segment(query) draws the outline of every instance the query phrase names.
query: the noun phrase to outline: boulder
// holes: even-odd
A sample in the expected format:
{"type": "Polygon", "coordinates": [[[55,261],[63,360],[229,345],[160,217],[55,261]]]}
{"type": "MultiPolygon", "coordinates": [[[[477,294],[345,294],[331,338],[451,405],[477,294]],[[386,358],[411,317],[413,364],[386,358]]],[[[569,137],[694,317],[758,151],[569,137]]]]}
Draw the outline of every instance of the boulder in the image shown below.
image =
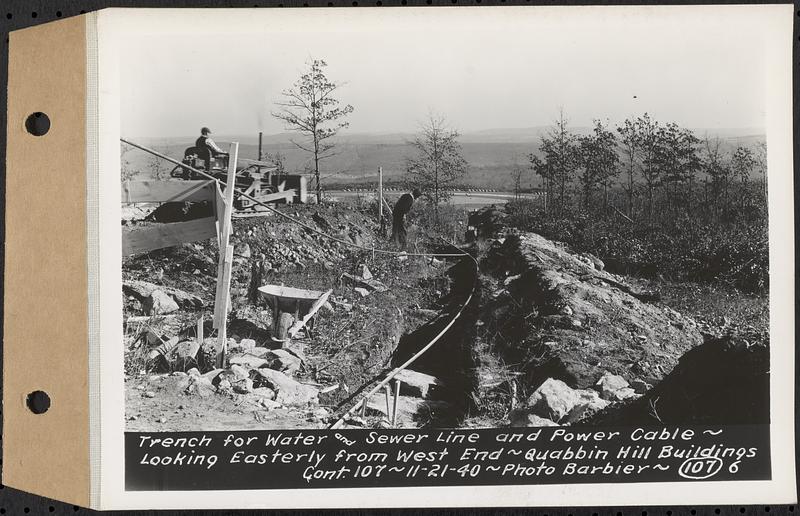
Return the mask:
{"type": "Polygon", "coordinates": [[[191,376],[187,376],[188,381],[188,385],[185,389],[185,393],[189,395],[196,395],[202,397],[207,397],[215,394],[216,390],[212,383],[209,379],[202,377],[190,375],[191,376]]]}
{"type": "Polygon", "coordinates": [[[526,403],[526,407],[532,413],[552,420],[558,422],[568,414],[572,410],[579,399],[578,394],[563,381],[552,378],[548,378],[545,382],[540,385],[528,399],[526,403]]]}
{"type": "Polygon", "coordinates": [[[240,366],[247,369],[255,369],[266,366],[270,363],[268,360],[249,354],[232,357],[228,361],[230,365],[235,365],[240,366]]]}
{"type": "Polygon", "coordinates": [[[161,290],[153,290],[150,294],[141,301],[144,312],[150,315],[161,315],[171,313],[179,310],[178,304],[169,296],[161,290]]]}
{"type": "Polygon", "coordinates": [[[579,398],[563,422],[567,423],[575,423],[604,409],[611,403],[601,398],[598,392],[586,389],[587,390],[577,390],[575,391],[579,398]]]}
{"type": "Polygon", "coordinates": [[[346,279],[351,283],[358,287],[366,289],[369,291],[386,292],[388,289],[385,284],[373,278],[367,279],[354,276],[348,273],[343,273],[342,278],[346,279]]]}
{"type": "Polygon", "coordinates": [[[275,400],[285,405],[304,405],[318,402],[318,390],[312,387],[300,383],[281,372],[272,369],[264,368],[251,370],[250,377],[253,381],[254,387],[267,387],[275,391],[276,395],[275,400]]]}
{"type": "Polygon", "coordinates": [[[263,359],[265,363],[262,367],[267,367],[284,373],[287,375],[292,375],[299,370],[302,364],[302,360],[294,354],[287,350],[283,349],[276,349],[265,355],[263,359]]]}
{"type": "MultiPolygon", "coordinates": [[[[225,370],[221,369],[217,368],[218,369],[213,369],[201,375],[199,373],[195,376],[202,376],[202,377],[207,379],[213,383],[217,376],[225,370]]],[[[196,369],[191,370],[196,372],[196,369]]]]}
{"type": "Polygon", "coordinates": [[[400,394],[422,398],[428,398],[429,392],[437,387],[442,385],[442,381],[431,375],[411,370],[405,369],[396,374],[394,378],[401,381],[400,394]]]}
{"type": "Polygon", "coordinates": [[[239,343],[240,348],[241,348],[247,351],[251,350],[256,347],[257,344],[255,340],[246,338],[241,340],[239,343]]]}
{"type": "Polygon", "coordinates": [[[180,290],[143,281],[137,280],[129,280],[123,282],[123,293],[139,300],[144,306],[147,298],[151,296],[152,292],[158,290],[170,297],[182,308],[189,309],[198,309],[204,307],[205,304],[201,298],[195,295],[180,290]]]}
{"type": "Polygon", "coordinates": [[[252,254],[250,246],[246,242],[238,245],[234,246],[234,256],[235,256],[247,259],[251,258],[252,254]]]}
{"type": "Polygon", "coordinates": [[[188,369],[193,369],[198,365],[197,360],[197,355],[200,348],[200,343],[195,340],[179,342],[177,345],[169,355],[168,360],[171,364],[173,369],[184,371],[188,369]]]}
{"type": "Polygon", "coordinates": [[[218,392],[223,393],[229,394],[233,391],[231,382],[227,379],[223,379],[217,382],[216,388],[218,392]]]}
{"type": "Polygon", "coordinates": [[[619,389],[611,393],[611,397],[609,399],[612,401],[622,401],[640,396],[633,389],[629,387],[624,387],[626,388],[619,389]]]}
{"type": "Polygon", "coordinates": [[[630,387],[638,394],[643,394],[652,388],[652,386],[640,379],[635,379],[630,382],[630,387]]]}
{"type": "Polygon", "coordinates": [[[232,374],[239,378],[245,378],[249,377],[249,369],[246,369],[238,365],[234,364],[235,365],[231,365],[230,370],[232,374]]]}
{"type": "Polygon", "coordinates": [[[619,401],[619,397],[615,393],[623,389],[629,388],[628,382],[622,377],[618,375],[615,375],[609,372],[605,372],[595,385],[595,389],[600,392],[603,399],[610,400],[619,401]]]}
{"type": "Polygon", "coordinates": [[[373,279],[373,275],[369,269],[366,265],[363,264],[359,266],[359,276],[364,280],[369,280],[373,279]]]}
{"type": "MultiPolygon", "coordinates": [[[[441,401],[424,400],[419,398],[399,395],[398,400],[396,427],[414,427],[421,422],[431,424],[444,419],[452,412],[452,406],[448,403],[441,401]]],[[[387,419],[391,417],[386,405],[386,400],[384,392],[378,392],[366,401],[366,414],[383,416],[387,419]]],[[[394,411],[394,398],[393,395],[390,399],[390,411],[394,411]]]]}
{"type": "Polygon", "coordinates": [[[244,378],[237,381],[231,383],[233,391],[240,394],[247,394],[253,391],[253,381],[249,378],[244,378]]]}
{"type": "Polygon", "coordinates": [[[259,398],[263,398],[271,400],[275,399],[276,395],[275,391],[267,387],[259,387],[257,388],[253,388],[250,393],[253,396],[259,398]]]}
{"type": "Polygon", "coordinates": [[[558,424],[549,419],[541,417],[533,413],[528,409],[518,409],[512,410],[509,416],[511,427],[546,427],[559,426],[558,424]]]}
{"type": "Polygon", "coordinates": [[[233,365],[230,369],[221,370],[212,381],[212,384],[219,386],[220,382],[227,381],[232,385],[236,382],[244,379],[249,378],[249,371],[237,365],[233,365]]]}
{"type": "Polygon", "coordinates": [[[303,351],[303,343],[294,341],[288,341],[282,349],[292,354],[298,358],[304,363],[307,363],[307,359],[303,351]]]}

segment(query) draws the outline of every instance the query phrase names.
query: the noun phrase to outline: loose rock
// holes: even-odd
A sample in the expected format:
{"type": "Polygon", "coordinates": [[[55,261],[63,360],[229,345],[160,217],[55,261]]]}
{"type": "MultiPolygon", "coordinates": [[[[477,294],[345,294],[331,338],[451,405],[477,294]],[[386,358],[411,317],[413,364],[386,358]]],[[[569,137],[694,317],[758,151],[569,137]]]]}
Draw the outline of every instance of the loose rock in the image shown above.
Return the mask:
{"type": "Polygon", "coordinates": [[[304,385],[300,383],[281,372],[271,369],[263,368],[251,370],[251,377],[255,387],[268,387],[276,392],[276,396],[275,400],[286,405],[304,405],[318,402],[318,390],[310,386],[304,385]]]}

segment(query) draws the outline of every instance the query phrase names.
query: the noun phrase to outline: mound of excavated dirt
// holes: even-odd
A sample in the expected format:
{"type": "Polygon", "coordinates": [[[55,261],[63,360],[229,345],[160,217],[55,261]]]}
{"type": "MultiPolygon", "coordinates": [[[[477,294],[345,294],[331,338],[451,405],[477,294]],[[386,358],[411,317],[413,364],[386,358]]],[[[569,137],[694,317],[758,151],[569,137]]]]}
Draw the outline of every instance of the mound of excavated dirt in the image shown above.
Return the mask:
{"type": "Polygon", "coordinates": [[[669,308],[649,303],[655,295],[636,291],[621,278],[602,270],[602,262],[591,256],[571,254],[565,246],[533,233],[505,232],[497,236],[482,258],[482,270],[489,272],[484,278],[482,317],[487,341],[507,366],[521,373],[522,395],[531,394],[546,378],[560,379],[572,388],[589,389],[607,372],[621,376],[630,383],[639,382],[655,385],[676,366],[679,356],[703,342],[694,322],[669,308]]]}
{"type": "Polygon", "coordinates": [[[591,425],[700,424],[752,424],[769,422],[769,351],[765,345],[750,345],[743,339],[729,336],[711,340],[689,351],[681,357],[679,363],[663,381],[641,398],[624,405],[611,407],[582,423],[591,425]]]}

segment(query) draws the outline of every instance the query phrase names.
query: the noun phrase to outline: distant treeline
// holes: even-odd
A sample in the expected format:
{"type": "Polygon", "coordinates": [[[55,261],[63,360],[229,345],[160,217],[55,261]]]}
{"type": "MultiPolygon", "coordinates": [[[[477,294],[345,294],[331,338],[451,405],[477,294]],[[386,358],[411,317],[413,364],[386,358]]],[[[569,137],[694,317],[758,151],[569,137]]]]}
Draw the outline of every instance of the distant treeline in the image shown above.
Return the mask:
{"type": "Polygon", "coordinates": [[[678,213],[692,213],[709,220],[723,220],[740,217],[745,212],[760,211],[766,204],[766,145],[759,143],[754,148],[741,146],[726,150],[719,138],[699,138],[690,130],[673,123],[659,123],[647,114],[627,120],[613,128],[596,119],[592,132],[587,135],[577,135],[571,131],[562,113],[547,134],[542,136],[539,150],[529,155],[530,168],[540,179],[546,193],[548,213],[557,213],[579,206],[586,210],[607,210],[611,203],[628,217],[652,219],[659,217],[675,218],[678,213]]]}
{"type": "Polygon", "coordinates": [[[695,281],[722,281],[750,292],[763,293],[768,289],[769,273],[766,145],[759,142],[751,147],[722,145],[718,138],[699,138],[692,131],[673,123],[661,124],[646,114],[626,121],[613,128],[596,120],[591,134],[577,135],[570,130],[562,114],[542,140],[540,148],[529,155],[530,170],[540,178],[546,193],[545,202],[525,200],[507,204],[508,224],[566,242],[577,250],[595,253],[621,273],[695,281]]]}

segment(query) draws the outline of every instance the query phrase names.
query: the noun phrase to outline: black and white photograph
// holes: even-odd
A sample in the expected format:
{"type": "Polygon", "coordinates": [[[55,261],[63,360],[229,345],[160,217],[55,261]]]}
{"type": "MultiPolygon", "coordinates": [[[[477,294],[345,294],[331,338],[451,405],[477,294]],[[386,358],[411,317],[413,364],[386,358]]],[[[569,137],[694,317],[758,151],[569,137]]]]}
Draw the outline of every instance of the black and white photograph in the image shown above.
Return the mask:
{"type": "Polygon", "coordinates": [[[376,31],[370,45],[359,45],[365,34],[342,32],[206,37],[201,43],[178,35],[134,42],[124,50],[121,175],[123,189],[126,403],[127,427],[134,430],[479,427],[713,422],[718,424],[769,423],[768,183],[762,59],[756,41],[730,30],[728,40],[708,41],[705,27],[682,27],[680,40],[665,22],[597,28],[577,42],[559,19],[530,30],[495,27],[480,38],[449,24],[430,32],[376,31]]]}
{"type": "MultiPolygon", "coordinates": [[[[686,437],[684,428],[736,428],[738,444],[714,443],[710,452],[729,480],[747,460],[763,460],[765,475],[752,473],[748,480],[769,479],[772,362],[775,352],[790,358],[793,340],[775,340],[770,297],[776,276],[770,266],[772,180],[792,168],[774,168],[773,142],[792,135],[770,133],[770,32],[777,15],[766,6],[364,9],[309,9],[291,23],[264,15],[221,17],[217,30],[205,30],[212,16],[197,14],[176,22],[174,30],[145,30],[118,38],[124,385],[124,427],[148,453],[140,464],[169,466],[154,455],[152,435],[173,432],[235,432],[316,430],[347,443],[347,431],[363,431],[368,443],[386,435],[435,437],[437,442],[469,443],[471,432],[492,429],[498,441],[544,430],[550,441],[601,440],[604,428],[632,429],[633,444],[686,437]]],[[[555,482],[530,469],[538,464],[568,468],[543,445],[507,475],[517,483],[555,482]]],[[[312,464],[303,470],[302,485],[341,478],[312,464]]],[[[614,463],[613,481],[636,482],[622,466],[614,463]]],[[[681,467],[682,478],[709,478],[717,471],[697,472],[681,467]]],[[[489,462],[476,462],[478,469],[461,472],[469,484],[489,462]]],[[[380,469],[381,457],[363,459],[380,469]]]]}

